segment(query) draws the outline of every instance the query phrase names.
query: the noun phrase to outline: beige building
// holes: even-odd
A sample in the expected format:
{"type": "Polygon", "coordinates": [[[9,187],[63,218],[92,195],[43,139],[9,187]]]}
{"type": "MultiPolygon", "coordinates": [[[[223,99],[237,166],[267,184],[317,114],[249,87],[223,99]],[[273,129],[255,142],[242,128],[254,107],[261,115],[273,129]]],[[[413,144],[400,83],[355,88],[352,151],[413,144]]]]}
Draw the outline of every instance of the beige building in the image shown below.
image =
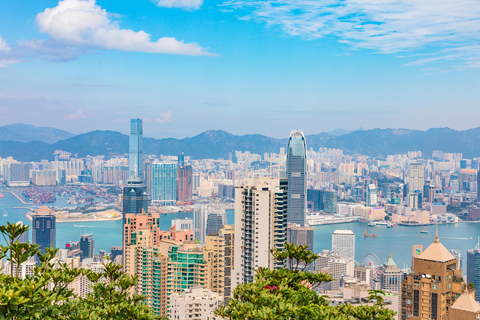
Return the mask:
{"type": "Polygon", "coordinates": [[[219,230],[218,235],[212,235],[206,236],[205,251],[209,265],[209,268],[211,273],[209,279],[210,282],[208,287],[213,291],[224,297],[227,304],[232,292],[231,283],[231,279],[234,263],[234,233],[235,231],[234,226],[225,225],[219,230]]]}
{"type": "Polygon", "coordinates": [[[385,291],[394,292],[401,292],[401,286],[404,275],[404,271],[400,270],[394,261],[390,253],[387,260],[380,268],[381,290],[385,291]]]}
{"type": "Polygon", "coordinates": [[[216,293],[208,289],[205,289],[201,287],[192,287],[194,288],[187,289],[181,293],[175,293],[170,296],[170,309],[169,318],[173,320],[219,320],[223,318],[217,317],[213,314],[215,310],[223,304],[223,297],[216,293]]]}
{"type": "Polygon", "coordinates": [[[404,280],[402,284],[402,304],[401,319],[409,319],[413,320],[422,319],[447,319],[447,314],[449,309],[461,295],[466,288],[466,284],[462,276],[462,269],[458,268],[458,260],[441,244],[437,235],[431,245],[424,251],[415,257],[413,263],[413,267],[414,273],[408,275],[404,280]]]}
{"type": "Polygon", "coordinates": [[[449,309],[447,320],[476,320],[480,318],[480,305],[475,299],[472,292],[464,291],[462,294],[449,309]]]}

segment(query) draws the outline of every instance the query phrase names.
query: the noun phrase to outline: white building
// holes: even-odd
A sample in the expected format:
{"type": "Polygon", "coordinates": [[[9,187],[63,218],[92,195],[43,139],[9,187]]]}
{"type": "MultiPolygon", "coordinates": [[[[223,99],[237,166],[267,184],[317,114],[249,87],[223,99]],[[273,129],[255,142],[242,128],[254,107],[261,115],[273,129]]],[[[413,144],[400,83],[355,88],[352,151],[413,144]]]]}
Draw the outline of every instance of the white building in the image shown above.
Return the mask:
{"type": "Polygon", "coordinates": [[[232,276],[232,291],[237,284],[253,282],[256,270],[260,267],[274,269],[280,266],[270,253],[270,249],[282,249],[287,240],[287,180],[271,178],[253,178],[247,180],[245,184],[235,189],[235,223],[234,272],[232,276]]]}
{"type": "Polygon", "coordinates": [[[315,262],[315,271],[319,272],[328,273],[336,280],[322,284],[323,288],[322,289],[328,291],[332,291],[339,290],[341,282],[342,277],[346,276],[349,277],[354,277],[354,262],[352,259],[346,258],[332,251],[325,250],[317,255],[318,257],[315,262]]]}
{"type": "Polygon", "coordinates": [[[332,234],[332,251],[340,255],[353,261],[355,260],[355,235],[352,230],[340,229],[336,229],[332,234]]]}
{"type": "Polygon", "coordinates": [[[224,299],[216,293],[212,292],[211,290],[200,287],[193,287],[182,293],[175,293],[171,295],[169,299],[169,315],[170,319],[181,320],[219,320],[223,318],[217,317],[214,315],[214,311],[221,306],[224,299]]]}
{"type": "Polygon", "coordinates": [[[183,229],[193,230],[193,220],[188,218],[184,218],[186,219],[174,219],[171,221],[171,225],[172,227],[175,226],[176,228],[176,230],[185,230],[183,229]]]}
{"type": "MultiPolygon", "coordinates": [[[[13,266],[13,274],[19,278],[24,279],[28,276],[33,276],[34,274],[35,263],[35,259],[32,257],[33,258],[29,258],[29,260],[25,262],[20,264],[18,271],[16,269],[15,263],[13,266]]],[[[6,262],[3,269],[3,274],[8,275],[10,275],[12,270],[12,265],[10,261],[6,261],[6,262]]]]}

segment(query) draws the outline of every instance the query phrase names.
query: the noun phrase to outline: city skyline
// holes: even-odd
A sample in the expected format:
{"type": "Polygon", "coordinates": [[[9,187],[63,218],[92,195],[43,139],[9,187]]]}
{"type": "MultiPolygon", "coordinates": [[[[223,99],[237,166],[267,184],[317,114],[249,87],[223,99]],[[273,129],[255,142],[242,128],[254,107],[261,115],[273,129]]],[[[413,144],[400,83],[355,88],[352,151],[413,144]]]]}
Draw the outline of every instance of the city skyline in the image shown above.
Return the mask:
{"type": "Polygon", "coordinates": [[[478,48],[474,45],[480,37],[479,10],[472,1],[463,0],[455,6],[445,2],[422,6],[416,3],[395,4],[391,2],[336,3],[277,1],[274,6],[271,1],[148,1],[142,2],[69,0],[34,3],[23,0],[4,4],[0,13],[0,125],[23,122],[44,126],[56,126],[77,133],[98,129],[123,131],[130,118],[139,117],[151,122],[153,137],[186,137],[210,129],[223,129],[235,134],[258,133],[278,137],[287,135],[290,127],[300,127],[306,132],[316,133],[341,128],[352,130],[363,128],[397,128],[422,129],[450,126],[456,129],[477,127],[478,75],[478,48]],[[342,8],[333,13],[330,7],[342,8]]]}

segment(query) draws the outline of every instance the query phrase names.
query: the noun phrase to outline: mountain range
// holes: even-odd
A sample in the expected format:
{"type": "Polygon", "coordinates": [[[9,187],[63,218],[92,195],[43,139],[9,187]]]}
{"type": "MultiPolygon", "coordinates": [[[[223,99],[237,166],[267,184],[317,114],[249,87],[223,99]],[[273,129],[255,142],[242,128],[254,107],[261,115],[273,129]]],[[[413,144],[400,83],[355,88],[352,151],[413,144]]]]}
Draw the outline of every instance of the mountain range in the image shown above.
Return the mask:
{"type": "MultiPolygon", "coordinates": [[[[322,147],[343,149],[346,154],[361,154],[377,157],[384,157],[390,154],[406,153],[408,151],[422,151],[425,157],[430,157],[433,150],[443,150],[447,152],[462,152],[465,158],[480,157],[480,127],[467,130],[459,131],[448,128],[436,128],[425,131],[404,129],[386,129],[358,130],[338,136],[326,133],[306,135],[307,147],[316,150],[322,147]]],[[[78,157],[103,155],[108,158],[117,155],[124,155],[128,153],[128,135],[113,131],[94,131],[77,135],[64,131],[52,128],[40,128],[29,125],[17,124],[8,126],[0,127],[0,157],[4,158],[10,156],[20,161],[38,161],[42,159],[53,160],[55,150],[61,150],[70,152],[78,157]]],[[[228,158],[229,153],[236,150],[243,151],[248,151],[262,155],[266,152],[279,152],[280,148],[287,146],[288,138],[278,139],[258,134],[246,135],[234,135],[222,130],[207,130],[194,137],[179,139],[170,138],[164,139],[144,138],[144,153],[159,155],[177,155],[183,152],[194,159],[211,158],[228,158]]]]}

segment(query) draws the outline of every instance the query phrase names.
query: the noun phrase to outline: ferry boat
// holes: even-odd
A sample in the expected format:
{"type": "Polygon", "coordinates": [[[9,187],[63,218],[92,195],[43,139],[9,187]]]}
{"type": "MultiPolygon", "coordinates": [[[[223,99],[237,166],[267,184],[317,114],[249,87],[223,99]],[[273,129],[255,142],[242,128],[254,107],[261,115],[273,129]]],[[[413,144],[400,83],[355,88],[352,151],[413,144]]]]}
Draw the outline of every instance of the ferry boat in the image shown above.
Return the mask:
{"type": "Polygon", "coordinates": [[[375,226],[376,226],[376,222],[374,221],[370,221],[368,224],[368,226],[372,227],[375,226]]]}
{"type": "Polygon", "coordinates": [[[428,234],[428,231],[424,230],[421,230],[420,233],[424,234],[428,234]]]}
{"type": "Polygon", "coordinates": [[[387,222],[386,227],[389,228],[393,227],[393,223],[391,222],[387,222]]]}
{"type": "Polygon", "coordinates": [[[378,236],[375,234],[367,234],[367,230],[365,229],[364,237],[367,237],[365,238],[370,237],[376,238],[378,236]]]}

